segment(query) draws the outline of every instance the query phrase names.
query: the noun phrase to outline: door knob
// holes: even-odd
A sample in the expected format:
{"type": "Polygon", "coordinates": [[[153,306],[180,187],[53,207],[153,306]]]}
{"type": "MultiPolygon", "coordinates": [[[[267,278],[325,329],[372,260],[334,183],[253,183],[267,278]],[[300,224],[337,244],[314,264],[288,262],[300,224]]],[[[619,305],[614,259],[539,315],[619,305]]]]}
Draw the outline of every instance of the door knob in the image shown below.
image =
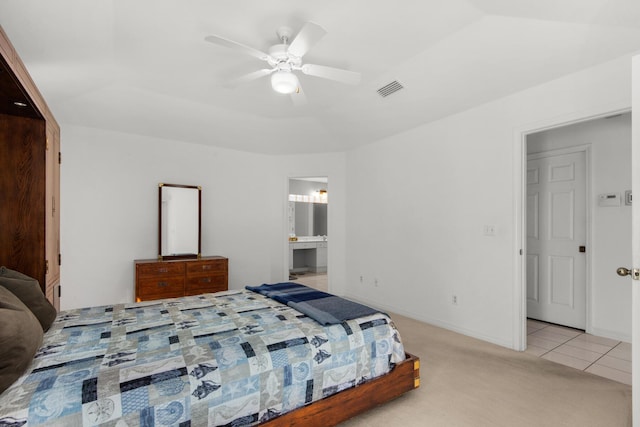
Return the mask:
{"type": "Polygon", "coordinates": [[[633,272],[629,269],[624,267],[619,267],[616,271],[618,275],[624,277],[629,275],[633,272]]]}
{"type": "Polygon", "coordinates": [[[616,271],[619,276],[627,276],[631,275],[633,280],[640,280],[640,269],[634,268],[635,269],[630,269],[623,267],[619,267],[616,271]]]}

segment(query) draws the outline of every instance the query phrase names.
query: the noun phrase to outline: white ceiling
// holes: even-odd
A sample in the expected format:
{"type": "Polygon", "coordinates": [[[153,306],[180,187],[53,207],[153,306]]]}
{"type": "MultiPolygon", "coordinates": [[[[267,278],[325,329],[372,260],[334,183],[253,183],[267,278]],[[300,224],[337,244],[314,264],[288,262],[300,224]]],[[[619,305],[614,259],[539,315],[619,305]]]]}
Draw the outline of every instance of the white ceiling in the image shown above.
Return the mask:
{"type": "Polygon", "coordinates": [[[45,0],[1,0],[0,21],[60,123],[93,127],[269,154],[311,153],[341,151],[362,145],[640,49],[640,0],[405,0],[393,2],[378,0],[45,0]],[[358,87],[304,75],[299,76],[309,104],[295,108],[288,96],[273,92],[267,77],[233,88],[226,84],[233,78],[264,67],[260,60],[204,41],[204,37],[213,33],[265,51],[278,41],[274,31],[285,24],[296,31],[308,20],[321,24],[329,33],[305,55],[305,62],[359,71],[364,76],[358,87]],[[394,80],[400,81],[406,88],[384,99],[375,90],[394,80]]]}

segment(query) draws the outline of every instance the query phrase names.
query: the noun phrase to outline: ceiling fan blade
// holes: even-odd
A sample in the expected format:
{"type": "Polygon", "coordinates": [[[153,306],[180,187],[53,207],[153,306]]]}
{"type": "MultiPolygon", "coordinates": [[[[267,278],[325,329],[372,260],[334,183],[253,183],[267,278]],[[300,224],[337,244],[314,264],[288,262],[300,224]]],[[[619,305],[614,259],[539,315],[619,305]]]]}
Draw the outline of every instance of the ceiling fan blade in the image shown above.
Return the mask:
{"type": "Polygon", "coordinates": [[[266,53],[259,50],[242,44],[219,36],[211,35],[204,38],[206,41],[238,51],[248,54],[262,60],[267,61],[270,56],[266,53]]]}
{"type": "Polygon", "coordinates": [[[239,84],[247,83],[248,82],[269,75],[278,69],[261,69],[229,81],[228,85],[233,87],[239,84]]]}
{"type": "Polygon", "coordinates": [[[352,71],[314,64],[304,64],[300,69],[304,74],[328,79],[347,84],[359,84],[361,80],[361,73],[352,71]]]}
{"type": "Polygon", "coordinates": [[[296,107],[302,106],[307,104],[307,99],[305,94],[300,84],[295,91],[290,94],[291,99],[293,103],[296,107]]]}
{"type": "Polygon", "coordinates": [[[302,28],[290,44],[288,50],[289,53],[299,58],[305,55],[308,50],[312,47],[327,33],[324,28],[312,22],[307,22],[302,28]]]}

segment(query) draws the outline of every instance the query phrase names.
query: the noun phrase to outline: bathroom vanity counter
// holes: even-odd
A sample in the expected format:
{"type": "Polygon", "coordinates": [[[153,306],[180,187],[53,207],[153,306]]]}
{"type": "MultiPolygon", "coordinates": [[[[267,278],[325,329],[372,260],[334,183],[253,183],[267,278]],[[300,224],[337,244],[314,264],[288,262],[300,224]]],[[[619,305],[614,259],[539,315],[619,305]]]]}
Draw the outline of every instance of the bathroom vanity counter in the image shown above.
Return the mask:
{"type": "Polygon", "coordinates": [[[322,273],[327,271],[327,256],[328,242],[325,237],[308,236],[303,237],[299,237],[297,241],[289,241],[289,263],[291,272],[311,271],[318,273],[322,273]]]}

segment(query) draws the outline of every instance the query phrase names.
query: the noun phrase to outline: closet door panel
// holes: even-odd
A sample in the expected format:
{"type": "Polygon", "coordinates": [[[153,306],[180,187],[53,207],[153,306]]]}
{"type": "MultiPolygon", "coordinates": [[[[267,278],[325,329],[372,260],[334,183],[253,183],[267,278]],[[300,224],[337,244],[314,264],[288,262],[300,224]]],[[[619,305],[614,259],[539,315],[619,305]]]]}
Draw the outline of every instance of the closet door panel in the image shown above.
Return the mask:
{"type": "Polygon", "coordinates": [[[45,284],[45,121],[6,115],[0,115],[0,264],[37,279],[43,289],[45,284]]]}

